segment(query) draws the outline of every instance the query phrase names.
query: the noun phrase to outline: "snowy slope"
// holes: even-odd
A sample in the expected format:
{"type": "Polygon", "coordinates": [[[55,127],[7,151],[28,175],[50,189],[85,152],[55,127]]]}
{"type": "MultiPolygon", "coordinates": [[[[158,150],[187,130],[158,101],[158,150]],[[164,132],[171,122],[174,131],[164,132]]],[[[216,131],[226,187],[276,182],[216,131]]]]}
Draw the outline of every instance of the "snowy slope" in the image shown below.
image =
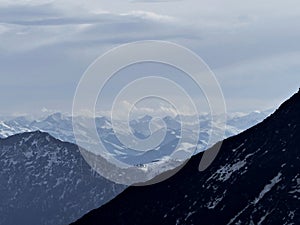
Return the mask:
{"type": "Polygon", "coordinates": [[[82,157],[76,145],[59,141],[48,134],[37,131],[28,133],[19,134],[0,140],[0,224],[7,225],[22,225],[26,224],[53,225],[61,225],[66,224],[78,218],[90,210],[103,204],[114,197],[124,189],[124,187],[113,183],[101,177],[91,170],[82,157]]]}

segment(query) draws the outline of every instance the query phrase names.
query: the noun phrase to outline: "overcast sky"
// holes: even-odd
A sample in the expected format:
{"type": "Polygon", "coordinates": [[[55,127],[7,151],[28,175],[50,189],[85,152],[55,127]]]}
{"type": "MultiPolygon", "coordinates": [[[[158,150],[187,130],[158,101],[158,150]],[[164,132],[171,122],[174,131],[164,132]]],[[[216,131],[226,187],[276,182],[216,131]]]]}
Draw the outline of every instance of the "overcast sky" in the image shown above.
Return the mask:
{"type": "Polygon", "coordinates": [[[40,0],[32,1],[28,0],[16,1],[0,0],[0,114],[18,114],[39,112],[43,109],[56,110],[70,112],[77,83],[88,66],[98,57],[113,47],[129,42],[150,39],[171,41],[189,48],[200,56],[214,72],[222,88],[229,111],[245,111],[260,110],[276,107],[284,100],[297,91],[300,86],[300,2],[296,0],[275,1],[206,0],[149,1],[145,0],[112,0],[108,1],[92,0],[79,1],[75,0],[47,1],[40,0]]]}

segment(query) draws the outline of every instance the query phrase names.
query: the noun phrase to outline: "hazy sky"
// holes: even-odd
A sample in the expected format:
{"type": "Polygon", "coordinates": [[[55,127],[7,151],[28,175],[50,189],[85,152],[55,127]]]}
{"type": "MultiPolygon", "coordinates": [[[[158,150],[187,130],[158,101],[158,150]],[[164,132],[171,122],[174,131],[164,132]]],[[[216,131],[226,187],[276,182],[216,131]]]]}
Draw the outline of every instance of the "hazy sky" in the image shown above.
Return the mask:
{"type": "Polygon", "coordinates": [[[171,41],[187,47],[202,57],[215,74],[219,81],[225,96],[227,106],[230,111],[247,111],[274,107],[300,88],[300,2],[296,0],[276,1],[205,0],[161,1],[140,0],[80,1],[72,0],[50,1],[36,0],[10,1],[0,0],[0,114],[17,114],[39,112],[44,108],[52,110],[70,111],[73,97],[78,81],[91,62],[111,48],[127,42],[150,39],[171,41]]]}

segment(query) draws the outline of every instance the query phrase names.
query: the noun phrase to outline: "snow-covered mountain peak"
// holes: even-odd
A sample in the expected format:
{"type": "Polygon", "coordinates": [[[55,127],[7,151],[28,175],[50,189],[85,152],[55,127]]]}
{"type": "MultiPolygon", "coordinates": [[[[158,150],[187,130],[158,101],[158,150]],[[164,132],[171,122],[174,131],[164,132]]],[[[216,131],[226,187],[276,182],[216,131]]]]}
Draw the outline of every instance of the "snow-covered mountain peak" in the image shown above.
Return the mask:
{"type": "Polygon", "coordinates": [[[113,183],[100,176],[92,170],[82,157],[77,146],[73,144],[61,141],[44,132],[39,131],[17,134],[0,140],[0,215],[0,224],[12,225],[19,224],[35,224],[58,225],[68,224],[74,219],[116,196],[124,187],[113,183]]]}
{"type": "MultiPolygon", "coordinates": [[[[199,121],[195,121],[195,117],[187,115],[183,115],[175,117],[167,116],[159,120],[153,120],[152,116],[148,115],[129,121],[130,128],[131,133],[139,139],[145,139],[158,132],[166,132],[165,140],[158,146],[159,151],[151,151],[142,156],[136,151],[125,146],[118,138],[116,134],[121,135],[126,141],[132,138],[128,133],[128,122],[124,121],[115,121],[114,126],[108,118],[102,116],[94,119],[89,117],[78,116],[75,121],[80,128],[79,140],[76,141],[73,131],[73,118],[71,116],[57,112],[46,117],[32,121],[26,118],[19,117],[6,121],[0,122],[0,137],[6,137],[14,134],[39,130],[50,134],[57,139],[73,143],[78,143],[82,146],[89,145],[94,143],[89,136],[91,130],[87,126],[91,119],[95,121],[97,131],[101,140],[105,146],[108,154],[118,158],[118,160],[129,162],[132,164],[140,164],[167,156],[170,152],[168,145],[175,146],[180,137],[181,129],[181,118],[189,127],[189,136],[194,138],[193,130],[198,130],[200,124],[199,142],[197,146],[197,152],[203,151],[208,147],[208,143],[212,128],[216,128],[214,132],[215,136],[220,136],[221,130],[217,124],[212,123],[210,114],[199,116],[199,121]]],[[[238,117],[236,116],[229,119],[226,131],[226,137],[236,134],[264,119],[262,114],[257,115],[247,114],[246,116],[238,117]]],[[[214,140],[215,142],[221,140],[221,138],[214,140]]],[[[189,140],[183,141],[189,143],[189,140]]]]}

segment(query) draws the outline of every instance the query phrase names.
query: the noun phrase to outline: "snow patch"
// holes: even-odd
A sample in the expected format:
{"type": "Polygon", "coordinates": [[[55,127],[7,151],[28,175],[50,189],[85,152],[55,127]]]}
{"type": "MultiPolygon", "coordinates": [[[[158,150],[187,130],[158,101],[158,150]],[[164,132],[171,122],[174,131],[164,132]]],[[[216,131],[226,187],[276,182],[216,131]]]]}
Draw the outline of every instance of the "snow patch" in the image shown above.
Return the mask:
{"type": "Polygon", "coordinates": [[[237,162],[233,164],[232,165],[228,164],[217,170],[215,174],[212,174],[214,175],[207,180],[213,179],[217,179],[224,182],[225,181],[226,181],[230,178],[233,173],[239,170],[245,166],[246,165],[246,161],[244,160],[237,162]]]}
{"type": "Polygon", "coordinates": [[[266,194],[278,183],[281,181],[281,175],[282,175],[280,171],[277,176],[272,179],[270,184],[267,184],[264,188],[260,193],[258,197],[254,200],[253,204],[257,204],[265,195],[266,194]]]}

